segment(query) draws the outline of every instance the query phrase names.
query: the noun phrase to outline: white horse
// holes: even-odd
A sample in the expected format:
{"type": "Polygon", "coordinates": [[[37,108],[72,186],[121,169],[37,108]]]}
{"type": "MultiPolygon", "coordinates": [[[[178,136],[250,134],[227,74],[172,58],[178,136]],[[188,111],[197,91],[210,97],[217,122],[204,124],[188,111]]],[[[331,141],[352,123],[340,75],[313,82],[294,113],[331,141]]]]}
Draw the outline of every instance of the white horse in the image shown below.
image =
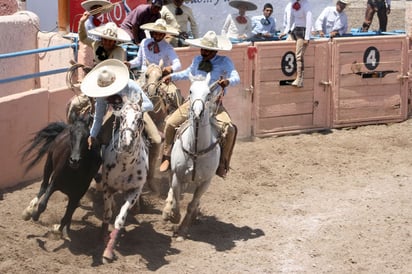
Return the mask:
{"type": "Polygon", "coordinates": [[[103,154],[102,175],[104,206],[103,220],[102,227],[103,236],[107,237],[109,222],[112,216],[113,195],[117,192],[124,192],[126,195],[125,202],[115,220],[114,229],[110,234],[106,247],[103,254],[103,262],[111,262],[114,258],[114,247],[118,238],[119,231],[123,228],[126,218],[128,212],[138,200],[146,180],[148,169],[148,153],[145,141],[142,135],[143,125],[143,113],[141,109],[142,99],[140,94],[139,98],[135,100],[126,101],[120,111],[114,111],[115,118],[120,120],[120,124],[119,128],[113,135],[112,140],[109,145],[105,148],[103,154]]]}
{"type": "Polygon", "coordinates": [[[174,235],[181,241],[187,235],[189,226],[193,220],[195,220],[198,213],[200,199],[207,189],[215,173],[219,163],[220,152],[220,135],[211,122],[216,97],[213,93],[215,88],[209,87],[210,75],[209,73],[206,78],[190,76],[191,84],[189,97],[190,101],[190,110],[187,128],[183,125],[184,131],[181,133],[177,133],[177,139],[173,147],[171,155],[171,171],[172,181],[166,201],[162,216],[164,220],[169,220],[173,223],[178,224],[181,218],[179,203],[181,194],[184,193],[189,184],[195,187],[193,197],[187,208],[187,212],[183,220],[176,230],[174,235]]]}

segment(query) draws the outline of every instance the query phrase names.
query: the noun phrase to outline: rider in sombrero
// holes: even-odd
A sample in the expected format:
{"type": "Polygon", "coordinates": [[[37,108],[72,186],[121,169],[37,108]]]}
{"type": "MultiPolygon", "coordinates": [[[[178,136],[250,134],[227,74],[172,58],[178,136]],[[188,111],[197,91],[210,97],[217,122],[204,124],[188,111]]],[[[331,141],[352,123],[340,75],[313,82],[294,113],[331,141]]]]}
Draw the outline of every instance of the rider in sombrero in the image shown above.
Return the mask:
{"type": "MultiPolygon", "coordinates": [[[[114,5],[108,0],[87,0],[82,2],[81,3],[81,7],[82,6],[84,10],[90,13],[90,15],[85,23],[86,32],[87,31],[88,31],[102,25],[103,22],[99,19],[100,15],[107,13],[114,9],[114,5]]],[[[100,37],[89,34],[88,37],[94,40],[100,40],[100,37]]]]}
{"type": "MultiPolygon", "coordinates": [[[[191,65],[186,69],[180,72],[170,74],[164,78],[164,81],[188,80],[190,75],[196,76],[200,75],[205,77],[209,72],[211,76],[211,83],[217,82],[219,86],[223,89],[222,96],[224,95],[226,87],[239,84],[240,80],[239,75],[230,58],[226,56],[218,55],[218,51],[230,51],[232,48],[232,44],[228,38],[216,35],[215,31],[208,31],[203,37],[196,39],[187,39],[186,42],[191,46],[200,48],[200,55],[194,57],[191,65]]],[[[216,174],[224,178],[229,168],[230,160],[236,138],[237,130],[221,101],[217,107],[215,119],[216,119],[216,124],[220,129],[223,138],[221,154],[219,166],[216,174]]],[[[187,120],[189,110],[190,102],[188,100],[182,105],[166,120],[163,159],[160,169],[161,172],[167,171],[170,167],[170,157],[176,129],[180,125],[187,120]]]]}
{"type": "Polygon", "coordinates": [[[95,109],[95,114],[88,141],[90,147],[98,141],[99,146],[100,144],[107,145],[111,139],[114,117],[113,115],[103,123],[104,116],[105,116],[109,109],[109,105],[113,108],[120,108],[125,97],[129,99],[139,95],[143,98],[142,107],[142,111],[145,112],[153,110],[153,105],[149,98],[144,93],[137,83],[129,78],[129,71],[126,65],[121,61],[114,59],[110,59],[100,63],[87,74],[80,86],[82,92],[86,95],[90,97],[96,98],[95,109]]]}
{"type": "MultiPolygon", "coordinates": [[[[115,23],[111,22],[93,29],[88,32],[86,31],[85,22],[91,15],[89,11],[85,11],[79,22],[79,40],[87,47],[92,49],[93,53],[93,64],[89,64],[89,66],[93,66],[107,59],[116,59],[124,62],[126,58],[126,51],[118,44],[120,43],[127,42],[131,40],[130,36],[123,30],[117,27],[115,23]],[[97,40],[90,38],[88,35],[99,38],[97,40]]],[[[67,119],[70,124],[72,122],[69,117],[73,117],[71,113],[76,113],[76,115],[83,113],[87,111],[91,111],[93,104],[89,98],[83,94],[79,94],[74,96],[68,103],[67,110],[67,119]]]]}

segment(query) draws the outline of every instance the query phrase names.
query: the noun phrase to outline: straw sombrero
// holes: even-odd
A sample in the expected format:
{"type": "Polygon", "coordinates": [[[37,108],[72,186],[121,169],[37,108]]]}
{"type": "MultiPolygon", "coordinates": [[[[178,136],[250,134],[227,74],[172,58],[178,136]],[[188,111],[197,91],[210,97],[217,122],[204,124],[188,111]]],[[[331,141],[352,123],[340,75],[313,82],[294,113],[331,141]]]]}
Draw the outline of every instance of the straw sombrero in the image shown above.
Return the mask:
{"type": "Polygon", "coordinates": [[[106,13],[111,11],[114,7],[110,1],[106,0],[87,0],[82,2],[81,3],[81,7],[82,5],[83,9],[90,12],[92,7],[95,6],[99,6],[103,7],[107,6],[109,7],[106,9],[101,9],[103,10],[102,13],[106,13]],[[109,4],[111,6],[108,6],[109,4]]]}
{"type": "Polygon", "coordinates": [[[229,3],[229,5],[237,9],[239,9],[240,6],[244,6],[248,11],[256,10],[257,8],[256,4],[250,1],[246,0],[231,0],[229,3]]]}
{"type": "Polygon", "coordinates": [[[86,95],[90,97],[107,97],[117,93],[124,89],[128,83],[129,79],[129,71],[126,65],[122,61],[115,59],[109,59],[101,62],[97,65],[86,75],[81,84],[80,88],[82,92],[86,95]]]}
{"type": "Polygon", "coordinates": [[[179,30],[175,28],[168,25],[164,19],[158,19],[153,23],[147,23],[143,25],[140,26],[141,29],[151,31],[162,33],[164,33],[174,35],[179,35],[179,30]]]}
{"type": "Polygon", "coordinates": [[[110,22],[106,24],[95,28],[90,30],[89,33],[93,35],[99,36],[99,37],[120,42],[127,42],[131,41],[131,39],[128,33],[124,30],[120,28],[118,28],[116,24],[112,22],[110,22]]]}
{"type": "Polygon", "coordinates": [[[218,36],[214,31],[208,31],[203,37],[195,39],[186,39],[185,42],[190,45],[192,46],[201,48],[209,50],[214,50],[218,51],[220,50],[225,51],[229,51],[232,49],[232,45],[231,41],[227,38],[222,36],[218,36]]]}

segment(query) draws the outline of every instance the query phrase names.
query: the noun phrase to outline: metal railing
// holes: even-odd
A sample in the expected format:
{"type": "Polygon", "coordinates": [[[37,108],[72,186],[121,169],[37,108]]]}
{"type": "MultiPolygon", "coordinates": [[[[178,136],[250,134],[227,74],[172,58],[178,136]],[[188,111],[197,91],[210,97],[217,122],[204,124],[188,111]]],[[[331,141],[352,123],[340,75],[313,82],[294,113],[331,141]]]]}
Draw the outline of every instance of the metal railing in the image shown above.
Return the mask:
{"type": "MultiPolygon", "coordinates": [[[[78,44],[76,38],[73,43],[69,44],[54,46],[49,47],[22,51],[2,54],[0,54],[0,59],[11,58],[27,55],[41,53],[51,51],[59,50],[69,48],[73,48],[73,49],[77,58],[78,44]]],[[[12,82],[16,81],[45,76],[62,73],[66,73],[68,71],[69,67],[63,68],[34,73],[32,74],[27,74],[8,78],[0,79],[0,84],[12,82]]]]}

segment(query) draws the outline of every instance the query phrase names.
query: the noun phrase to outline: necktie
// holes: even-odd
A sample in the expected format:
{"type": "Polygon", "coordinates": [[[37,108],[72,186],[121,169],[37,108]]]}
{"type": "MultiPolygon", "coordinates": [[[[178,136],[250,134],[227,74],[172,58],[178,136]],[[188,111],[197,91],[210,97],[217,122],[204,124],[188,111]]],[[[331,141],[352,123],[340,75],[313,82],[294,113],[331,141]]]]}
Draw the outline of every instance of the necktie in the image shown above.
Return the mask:
{"type": "Polygon", "coordinates": [[[294,3],[292,7],[294,10],[298,11],[301,7],[300,3],[298,1],[294,3]]]}
{"type": "Polygon", "coordinates": [[[266,18],[262,18],[261,20],[261,24],[266,26],[270,24],[270,21],[266,18]]]}
{"type": "Polygon", "coordinates": [[[101,22],[98,18],[94,17],[93,18],[93,23],[95,26],[96,27],[100,26],[101,24],[101,22]]]}
{"type": "Polygon", "coordinates": [[[153,53],[159,53],[160,51],[158,43],[154,41],[150,42],[148,45],[148,49],[151,51],[153,51],[153,53]]]}
{"type": "Polygon", "coordinates": [[[213,67],[212,62],[211,64],[210,60],[202,60],[199,64],[198,69],[204,71],[208,73],[208,72],[212,71],[213,67]]]}
{"type": "Polygon", "coordinates": [[[175,15],[182,15],[183,14],[183,10],[179,7],[178,6],[175,10],[175,15]]]}
{"type": "Polygon", "coordinates": [[[245,16],[240,16],[242,15],[238,16],[237,15],[236,19],[239,24],[246,24],[247,22],[247,20],[245,16]]]}

